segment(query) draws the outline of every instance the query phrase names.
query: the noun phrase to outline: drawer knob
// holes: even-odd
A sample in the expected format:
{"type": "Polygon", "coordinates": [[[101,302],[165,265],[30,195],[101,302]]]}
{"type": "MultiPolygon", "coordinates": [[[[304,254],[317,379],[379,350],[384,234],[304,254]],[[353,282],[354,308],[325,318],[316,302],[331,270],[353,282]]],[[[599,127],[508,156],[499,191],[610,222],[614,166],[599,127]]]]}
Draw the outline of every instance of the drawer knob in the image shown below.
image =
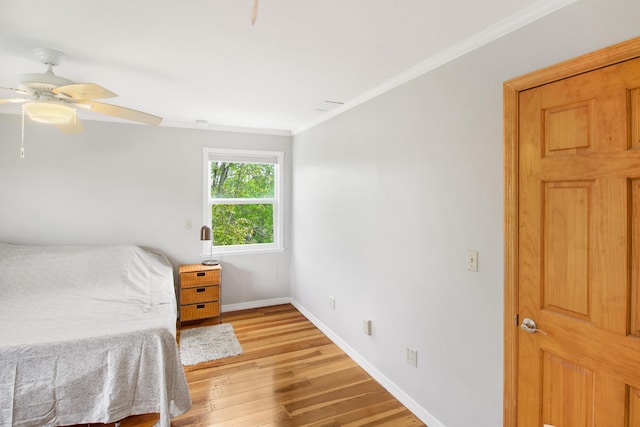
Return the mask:
{"type": "Polygon", "coordinates": [[[205,304],[200,304],[196,305],[197,310],[198,309],[202,309],[205,308],[205,304]]]}
{"type": "Polygon", "coordinates": [[[197,288],[196,291],[198,293],[200,293],[205,292],[205,288],[197,288]]]}
{"type": "Polygon", "coordinates": [[[197,276],[200,277],[206,276],[205,275],[206,273],[204,272],[197,272],[197,276]]]}

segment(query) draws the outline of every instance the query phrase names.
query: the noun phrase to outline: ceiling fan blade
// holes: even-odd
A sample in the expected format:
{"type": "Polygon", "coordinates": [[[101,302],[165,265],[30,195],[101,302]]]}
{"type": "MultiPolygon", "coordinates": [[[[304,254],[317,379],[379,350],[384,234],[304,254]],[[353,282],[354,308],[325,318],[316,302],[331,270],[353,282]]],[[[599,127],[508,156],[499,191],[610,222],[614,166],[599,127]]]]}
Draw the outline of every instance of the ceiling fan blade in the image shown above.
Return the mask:
{"type": "Polygon", "coordinates": [[[20,103],[29,101],[29,99],[25,98],[11,98],[7,99],[0,99],[0,104],[11,103],[20,103]]]}
{"type": "Polygon", "coordinates": [[[118,95],[101,86],[94,83],[76,83],[58,87],[51,91],[57,95],[62,95],[63,97],[75,99],[100,99],[117,97],[118,95]]]}
{"type": "Polygon", "coordinates": [[[77,117],[73,118],[75,119],[67,123],[59,124],[55,124],[63,133],[70,134],[75,134],[83,132],[83,126],[81,120],[77,117]]]}
{"type": "Polygon", "coordinates": [[[29,92],[26,91],[21,89],[15,88],[4,87],[0,87],[0,90],[4,90],[11,91],[21,94],[25,95],[29,95],[29,92]]]}
{"type": "Polygon", "coordinates": [[[77,101],[77,104],[91,105],[91,110],[100,113],[110,115],[116,117],[147,124],[154,125],[158,125],[164,120],[160,117],[139,111],[119,106],[86,100],[77,101]]]}

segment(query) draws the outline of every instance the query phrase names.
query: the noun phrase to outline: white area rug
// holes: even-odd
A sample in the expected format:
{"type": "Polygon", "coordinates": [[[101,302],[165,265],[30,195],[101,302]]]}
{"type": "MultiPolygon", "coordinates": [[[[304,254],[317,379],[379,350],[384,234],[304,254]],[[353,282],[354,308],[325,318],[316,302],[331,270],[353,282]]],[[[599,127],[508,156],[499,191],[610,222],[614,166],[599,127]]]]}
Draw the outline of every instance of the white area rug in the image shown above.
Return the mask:
{"type": "Polygon", "coordinates": [[[181,331],[180,336],[180,348],[181,358],[183,365],[194,365],[199,363],[238,355],[242,354],[242,349],[235,335],[233,328],[231,324],[224,323],[218,325],[194,328],[181,331]]]}

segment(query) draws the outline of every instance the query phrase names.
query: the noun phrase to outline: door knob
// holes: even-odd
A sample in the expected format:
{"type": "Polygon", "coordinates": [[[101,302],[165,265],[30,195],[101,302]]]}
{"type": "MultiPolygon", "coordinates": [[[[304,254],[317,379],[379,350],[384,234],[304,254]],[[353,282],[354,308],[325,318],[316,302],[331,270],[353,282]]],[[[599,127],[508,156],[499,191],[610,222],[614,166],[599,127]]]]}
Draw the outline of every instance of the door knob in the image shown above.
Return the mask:
{"type": "Polygon", "coordinates": [[[533,333],[539,332],[543,334],[544,335],[548,335],[544,330],[538,329],[536,323],[533,319],[529,318],[524,318],[520,326],[522,330],[530,334],[535,334],[533,333]]]}

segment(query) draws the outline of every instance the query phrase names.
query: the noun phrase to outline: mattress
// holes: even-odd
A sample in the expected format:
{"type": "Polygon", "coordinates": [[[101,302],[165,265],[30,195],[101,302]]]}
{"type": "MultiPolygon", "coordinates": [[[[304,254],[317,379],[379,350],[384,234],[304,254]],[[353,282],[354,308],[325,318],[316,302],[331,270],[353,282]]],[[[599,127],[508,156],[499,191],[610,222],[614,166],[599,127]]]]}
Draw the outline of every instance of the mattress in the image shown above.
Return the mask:
{"type": "Polygon", "coordinates": [[[160,425],[169,427],[171,418],[187,411],[192,405],[175,338],[176,304],[172,267],[164,255],[135,246],[33,246],[0,244],[0,426],[35,426],[114,422],[133,414],[160,413],[160,425]]]}

